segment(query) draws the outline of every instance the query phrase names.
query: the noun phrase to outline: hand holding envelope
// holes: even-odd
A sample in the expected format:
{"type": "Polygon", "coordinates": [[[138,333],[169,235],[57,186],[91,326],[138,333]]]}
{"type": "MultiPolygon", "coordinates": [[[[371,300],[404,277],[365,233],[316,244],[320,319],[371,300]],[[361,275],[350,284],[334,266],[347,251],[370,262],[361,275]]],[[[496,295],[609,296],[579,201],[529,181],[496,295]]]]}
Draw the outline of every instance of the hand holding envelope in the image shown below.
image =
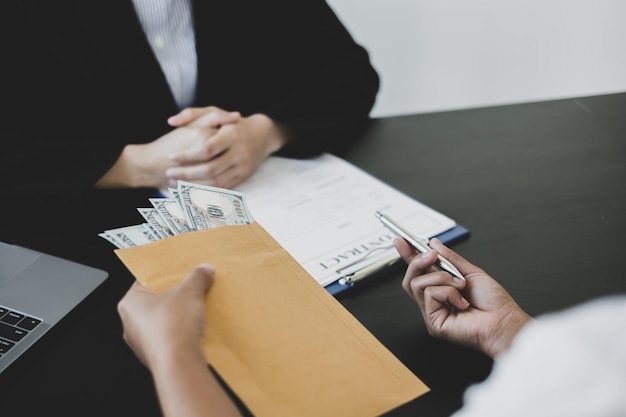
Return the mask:
{"type": "Polygon", "coordinates": [[[375,416],[386,412],[427,392],[428,388],[351,315],[346,309],[319,284],[257,223],[228,226],[173,236],[150,244],[116,251],[118,256],[140,282],[155,291],[164,291],[176,284],[194,267],[205,262],[213,264],[217,270],[215,283],[207,295],[206,313],[209,326],[204,343],[204,350],[210,364],[246,405],[255,416],[375,416]]]}

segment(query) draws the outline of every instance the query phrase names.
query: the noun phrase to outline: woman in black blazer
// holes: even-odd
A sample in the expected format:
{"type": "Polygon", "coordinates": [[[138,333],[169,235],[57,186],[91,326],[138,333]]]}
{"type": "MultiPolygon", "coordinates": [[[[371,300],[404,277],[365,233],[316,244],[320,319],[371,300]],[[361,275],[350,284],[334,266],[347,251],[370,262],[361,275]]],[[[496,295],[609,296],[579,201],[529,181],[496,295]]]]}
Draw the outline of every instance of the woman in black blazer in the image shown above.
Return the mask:
{"type": "MultiPolygon", "coordinates": [[[[86,210],[100,212],[96,230],[138,221],[131,205],[145,205],[145,198],[176,180],[185,159],[170,159],[170,165],[156,176],[124,178],[134,163],[148,164],[156,146],[146,146],[166,136],[183,135],[181,129],[168,123],[168,118],[180,112],[160,66],[151,49],[131,0],[69,1],[37,0],[4,4],[1,41],[4,56],[1,79],[3,100],[0,167],[7,194],[20,203],[12,207],[11,215],[22,218],[44,212],[54,215],[56,222],[86,220],[86,210]],[[135,162],[123,158],[129,145],[135,146],[135,162]]],[[[232,178],[215,180],[209,168],[199,178],[178,177],[228,188],[247,178],[267,154],[301,158],[325,152],[341,153],[365,128],[380,84],[366,51],[356,44],[324,0],[272,1],[238,0],[217,2],[196,0],[192,4],[198,72],[192,115],[186,122],[205,112],[213,112],[217,121],[209,128],[191,127],[205,136],[241,123],[250,131],[274,132],[274,142],[253,148],[264,152],[232,178]]],[[[181,141],[170,139],[177,146],[181,141]]]]}

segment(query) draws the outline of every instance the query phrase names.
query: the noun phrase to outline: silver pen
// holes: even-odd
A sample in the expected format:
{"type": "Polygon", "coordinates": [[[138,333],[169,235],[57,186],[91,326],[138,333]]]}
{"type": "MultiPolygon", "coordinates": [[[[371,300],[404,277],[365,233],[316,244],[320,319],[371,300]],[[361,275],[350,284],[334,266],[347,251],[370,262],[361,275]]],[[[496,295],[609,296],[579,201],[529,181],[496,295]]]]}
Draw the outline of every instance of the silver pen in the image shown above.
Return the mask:
{"type": "MultiPolygon", "coordinates": [[[[427,241],[414,235],[393,220],[388,216],[378,211],[375,211],[376,216],[382,223],[386,227],[396,235],[403,238],[419,252],[424,253],[431,249],[427,241]]],[[[465,280],[463,276],[454,265],[453,265],[445,258],[438,254],[438,259],[435,265],[439,268],[448,272],[454,277],[465,280]]]]}

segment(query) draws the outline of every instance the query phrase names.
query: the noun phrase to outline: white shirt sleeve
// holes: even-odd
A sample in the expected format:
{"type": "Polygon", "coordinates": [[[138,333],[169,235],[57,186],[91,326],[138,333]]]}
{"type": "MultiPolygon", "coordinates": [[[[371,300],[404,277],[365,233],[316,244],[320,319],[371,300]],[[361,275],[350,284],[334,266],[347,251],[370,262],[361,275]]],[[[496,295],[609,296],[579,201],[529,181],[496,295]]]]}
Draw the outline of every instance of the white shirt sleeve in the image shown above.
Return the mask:
{"type": "Polygon", "coordinates": [[[562,312],[539,317],[538,321],[525,326],[519,333],[510,349],[498,357],[487,380],[466,390],[463,408],[456,413],[453,417],[526,417],[530,416],[537,417],[622,417],[626,416],[626,295],[602,298],[562,312]]]}

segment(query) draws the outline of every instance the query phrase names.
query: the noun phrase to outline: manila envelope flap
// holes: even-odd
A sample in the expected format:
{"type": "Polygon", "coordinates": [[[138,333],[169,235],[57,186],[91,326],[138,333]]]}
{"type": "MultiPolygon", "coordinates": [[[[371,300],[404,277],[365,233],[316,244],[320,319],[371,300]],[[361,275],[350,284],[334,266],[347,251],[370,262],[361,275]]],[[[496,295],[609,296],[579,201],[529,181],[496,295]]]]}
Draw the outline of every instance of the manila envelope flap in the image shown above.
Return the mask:
{"type": "Polygon", "coordinates": [[[374,416],[382,414],[427,392],[429,388],[409,370],[316,281],[257,223],[249,225],[227,226],[173,236],[144,246],[116,250],[116,254],[139,281],[154,291],[164,291],[181,281],[189,271],[201,263],[210,263],[216,267],[215,282],[207,294],[206,313],[208,329],[204,342],[204,351],[210,364],[256,417],[355,416],[374,416]]]}

